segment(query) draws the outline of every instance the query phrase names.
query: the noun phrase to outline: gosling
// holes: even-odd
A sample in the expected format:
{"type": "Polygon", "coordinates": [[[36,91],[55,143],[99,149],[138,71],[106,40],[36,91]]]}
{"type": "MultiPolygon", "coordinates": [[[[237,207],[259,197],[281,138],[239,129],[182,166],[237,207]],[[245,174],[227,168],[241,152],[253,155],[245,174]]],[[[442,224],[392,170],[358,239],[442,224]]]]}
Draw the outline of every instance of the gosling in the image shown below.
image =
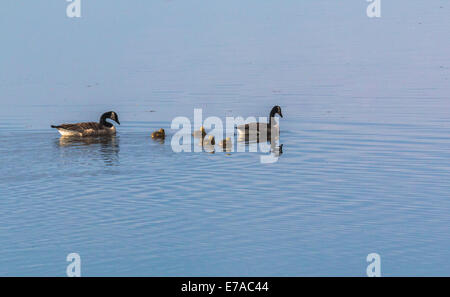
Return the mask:
{"type": "Polygon", "coordinates": [[[227,138],[219,142],[219,146],[225,148],[223,149],[231,148],[232,146],[232,142],[230,137],[227,137],[227,138]]]}
{"type": "Polygon", "coordinates": [[[162,128],[157,131],[153,132],[151,135],[152,138],[157,139],[165,139],[165,132],[163,128],[162,128]]]}
{"type": "Polygon", "coordinates": [[[201,130],[195,131],[191,134],[196,138],[204,138],[206,136],[206,132],[203,126],[201,126],[200,129],[201,130]]]}
{"type": "Polygon", "coordinates": [[[209,137],[204,139],[203,142],[203,146],[214,146],[215,144],[215,137],[211,135],[209,137]]]}

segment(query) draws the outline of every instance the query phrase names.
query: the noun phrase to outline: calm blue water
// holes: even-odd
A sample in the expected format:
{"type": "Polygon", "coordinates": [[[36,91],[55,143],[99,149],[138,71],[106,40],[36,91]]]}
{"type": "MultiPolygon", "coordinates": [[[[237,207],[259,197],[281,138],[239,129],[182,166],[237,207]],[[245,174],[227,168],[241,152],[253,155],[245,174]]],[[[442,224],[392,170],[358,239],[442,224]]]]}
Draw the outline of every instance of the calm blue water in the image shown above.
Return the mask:
{"type": "Polygon", "coordinates": [[[382,18],[370,19],[365,15],[366,1],[227,1],[143,1],[119,2],[82,0],[82,19],[68,19],[65,14],[66,0],[43,3],[1,2],[0,33],[2,40],[0,54],[0,275],[46,275],[65,276],[67,253],[80,253],[83,276],[109,275],[188,276],[365,276],[368,253],[380,253],[382,276],[450,275],[450,22],[448,1],[382,1],[382,18]],[[281,105],[284,117],[280,122],[283,153],[275,164],[260,164],[261,153],[173,153],[170,143],[172,119],[180,115],[193,119],[194,108],[203,108],[203,116],[266,116],[273,105],[281,105]],[[94,121],[107,110],[117,111],[121,121],[116,138],[66,141],[48,126],[65,122],[94,121]],[[170,134],[164,144],[152,140],[149,133],[162,127],[170,134]]]}

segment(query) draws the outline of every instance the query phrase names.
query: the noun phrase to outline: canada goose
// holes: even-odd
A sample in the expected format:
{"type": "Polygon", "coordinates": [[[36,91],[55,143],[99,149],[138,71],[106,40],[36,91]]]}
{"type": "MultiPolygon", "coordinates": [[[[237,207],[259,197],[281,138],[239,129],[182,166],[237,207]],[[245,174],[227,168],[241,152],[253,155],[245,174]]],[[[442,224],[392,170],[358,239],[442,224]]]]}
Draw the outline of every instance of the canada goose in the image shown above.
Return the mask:
{"type": "Polygon", "coordinates": [[[82,136],[80,137],[91,136],[115,135],[116,131],[115,127],[110,123],[105,120],[110,119],[114,121],[120,125],[119,119],[117,113],[111,111],[103,114],[101,117],[99,122],[88,122],[72,124],[64,124],[57,126],[52,125],[51,127],[57,129],[62,136],[82,136]]]}
{"type": "Polygon", "coordinates": [[[201,126],[199,130],[193,132],[192,135],[196,138],[204,138],[206,136],[206,132],[203,126],[201,126]]]}
{"type": "Polygon", "coordinates": [[[204,138],[199,141],[199,145],[202,146],[203,150],[206,152],[211,153],[215,153],[215,140],[214,136],[210,135],[209,134],[208,138],[204,138]]]}
{"type": "Polygon", "coordinates": [[[153,132],[151,135],[152,138],[159,139],[164,139],[165,137],[165,133],[164,128],[163,130],[162,128],[157,131],[153,132]]]}
{"type": "Polygon", "coordinates": [[[227,137],[227,138],[219,142],[219,146],[223,147],[224,148],[230,148],[232,146],[232,142],[230,137],[227,137]]]}
{"type": "Polygon", "coordinates": [[[269,136],[274,128],[277,132],[279,128],[276,122],[273,124],[274,120],[273,119],[276,114],[279,114],[280,117],[283,117],[280,106],[274,106],[271,111],[269,115],[269,123],[263,123],[257,122],[246,124],[241,125],[236,127],[237,130],[239,135],[249,135],[253,134],[257,136],[265,133],[269,136]]]}

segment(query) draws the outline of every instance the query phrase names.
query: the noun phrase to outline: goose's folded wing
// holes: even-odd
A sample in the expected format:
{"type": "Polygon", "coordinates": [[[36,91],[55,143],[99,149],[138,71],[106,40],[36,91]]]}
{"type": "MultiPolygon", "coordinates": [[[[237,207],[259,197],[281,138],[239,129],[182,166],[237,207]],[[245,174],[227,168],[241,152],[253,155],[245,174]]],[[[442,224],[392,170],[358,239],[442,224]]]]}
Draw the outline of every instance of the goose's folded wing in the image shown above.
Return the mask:
{"type": "Polygon", "coordinates": [[[250,130],[252,130],[258,133],[258,132],[262,130],[266,130],[268,125],[265,123],[254,122],[254,123],[245,124],[237,126],[237,130],[242,131],[246,131],[246,133],[249,133],[250,130]]]}
{"type": "Polygon", "coordinates": [[[72,131],[81,132],[81,133],[87,130],[98,130],[102,127],[101,126],[99,123],[93,122],[85,122],[87,123],[68,124],[64,124],[57,126],[51,126],[54,128],[67,130],[72,131]]]}
{"type": "Polygon", "coordinates": [[[250,123],[248,124],[244,124],[237,126],[237,129],[240,130],[249,130],[251,124],[252,128],[255,127],[257,127],[258,123],[250,123]]]}

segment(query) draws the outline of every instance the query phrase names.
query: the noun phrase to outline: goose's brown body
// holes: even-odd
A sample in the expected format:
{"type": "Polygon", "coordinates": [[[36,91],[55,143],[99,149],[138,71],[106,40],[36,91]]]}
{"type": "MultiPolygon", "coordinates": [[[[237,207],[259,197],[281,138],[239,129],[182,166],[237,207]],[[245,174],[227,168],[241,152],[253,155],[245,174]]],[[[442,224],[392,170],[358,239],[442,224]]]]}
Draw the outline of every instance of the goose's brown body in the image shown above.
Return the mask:
{"type": "Polygon", "coordinates": [[[114,126],[108,127],[96,122],[84,122],[86,123],[68,124],[64,124],[57,126],[51,126],[57,129],[61,135],[66,136],[78,136],[82,137],[89,136],[93,136],[116,135],[116,130],[114,126]]]}

